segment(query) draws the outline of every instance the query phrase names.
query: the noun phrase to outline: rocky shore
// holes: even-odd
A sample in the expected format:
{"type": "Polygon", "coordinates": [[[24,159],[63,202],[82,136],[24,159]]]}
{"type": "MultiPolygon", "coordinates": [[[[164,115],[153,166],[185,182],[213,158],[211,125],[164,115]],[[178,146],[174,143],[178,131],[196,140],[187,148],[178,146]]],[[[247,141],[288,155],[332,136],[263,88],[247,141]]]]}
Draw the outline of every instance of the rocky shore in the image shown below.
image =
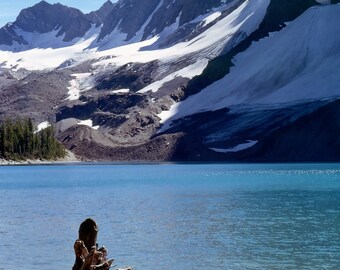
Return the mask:
{"type": "Polygon", "coordinates": [[[55,164],[72,163],[76,163],[81,161],[70,151],[67,151],[67,153],[66,157],[62,159],[52,160],[42,160],[38,159],[34,160],[29,159],[20,161],[8,160],[0,158],[0,166],[4,166],[23,165],[40,165],[55,164]]]}

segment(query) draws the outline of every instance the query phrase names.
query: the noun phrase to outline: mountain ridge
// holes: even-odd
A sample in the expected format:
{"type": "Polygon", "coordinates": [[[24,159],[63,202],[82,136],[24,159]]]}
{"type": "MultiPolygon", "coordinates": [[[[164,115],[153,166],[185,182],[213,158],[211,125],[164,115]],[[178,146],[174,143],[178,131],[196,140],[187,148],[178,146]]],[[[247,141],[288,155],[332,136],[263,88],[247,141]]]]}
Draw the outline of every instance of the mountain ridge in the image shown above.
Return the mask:
{"type": "MultiPolygon", "coordinates": [[[[33,118],[37,124],[47,121],[56,125],[56,136],[83,160],[129,160],[135,158],[139,160],[246,160],[251,157],[252,161],[269,159],[284,160],[294,159],[292,154],[283,154],[285,144],[289,149],[289,139],[277,152],[269,151],[276,129],[289,133],[286,138],[294,138],[293,132],[284,129],[291,124],[302,127],[298,119],[320,119],[320,114],[315,113],[339,98],[337,77],[335,73],[328,72],[328,67],[337,70],[339,66],[338,36],[336,26],[339,22],[336,16],[340,5],[328,5],[335,2],[321,1],[323,6],[312,0],[282,1],[274,0],[248,0],[222,1],[214,0],[202,2],[175,0],[150,0],[143,4],[134,0],[121,0],[114,4],[108,1],[98,10],[87,14],[68,8],[60,18],[50,18],[43,25],[44,17],[52,10],[64,10],[63,5],[51,5],[45,2],[20,14],[18,21],[0,30],[0,42],[9,36],[14,43],[22,43],[21,47],[13,44],[10,51],[0,45],[0,56],[3,61],[0,65],[0,117],[21,115],[33,118]],[[69,21],[75,18],[80,18],[78,26],[59,25],[59,20],[69,21]],[[254,152],[260,145],[267,145],[260,151],[254,152]],[[314,40],[325,40],[319,46],[314,40]],[[141,11],[135,17],[134,9],[141,11]]],[[[324,135],[318,142],[326,148],[320,158],[325,160],[330,136],[324,135]]],[[[333,114],[336,110],[330,109],[327,115],[333,114]]]]}

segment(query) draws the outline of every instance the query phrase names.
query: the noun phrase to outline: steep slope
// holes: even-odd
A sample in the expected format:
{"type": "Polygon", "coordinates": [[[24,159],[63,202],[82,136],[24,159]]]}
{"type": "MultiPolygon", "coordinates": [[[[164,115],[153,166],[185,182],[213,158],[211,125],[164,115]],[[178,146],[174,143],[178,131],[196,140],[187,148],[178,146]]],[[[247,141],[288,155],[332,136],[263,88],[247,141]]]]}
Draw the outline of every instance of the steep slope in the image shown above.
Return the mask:
{"type": "MultiPolygon", "coordinates": [[[[204,111],[212,111],[227,107],[242,105],[259,106],[265,104],[280,106],[287,106],[287,104],[327,98],[338,98],[340,85],[337,73],[331,71],[340,69],[340,37],[338,32],[340,5],[316,7],[310,9],[280,32],[274,33],[270,37],[253,44],[248,50],[236,56],[233,62],[235,65],[227,76],[209,86],[199,93],[172,107],[171,111],[163,114],[164,120],[171,116],[170,121],[192,114],[204,111]],[[327,42],[315,42],[319,40],[327,40],[327,42]]],[[[169,120],[165,125],[169,127],[169,120]]]]}
{"type": "Polygon", "coordinates": [[[114,4],[109,0],[107,0],[98,10],[90,12],[89,14],[86,14],[86,16],[91,22],[96,24],[97,28],[98,27],[103,23],[106,18],[114,8],[114,4]]]}
{"type": "Polygon", "coordinates": [[[275,0],[271,0],[264,19],[257,30],[255,31],[238,45],[233,48],[228,52],[212,60],[204,71],[201,76],[195,77],[189,84],[185,91],[185,95],[186,97],[200,91],[215,81],[222,79],[228,73],[233,65],[232,59],[238,54],[248,49],[252,42],[257,41],[267,36],[272,32],[279,31],[286,26],[286,22],[290,22],[299,16],[309,8],[318,4],[335,4],[340,2],[339,0],[315,0],[291,0],[285,1],[275,0]]]}
{"type": "Polygon", "coordinates": [[[99,36],[99,40],[110,34],[118,27],[121,33],[125,33],[127,36],[127,40],[131,39],[137,32],[153,11],[158,5],[159,0],[150,0],[144,1],[131,0],[127,1],[120,1],[117,3],[104,21],[103,27],[99,36]],[[131,12],[131,10],[138,10],[138,13],[131,12]]]}
{"type": "Polygon", "coordinates": [[[268,134],[264,139],[251,149],[240,152],[232,157],[239,160],[256,161],[265,161],[280,162],[285,161],[304,162],[309,161],[330,162],[339,161],[340,153],[340,139],[339,135],[340,129],[340,101],[338,100],[326,105],[312,113],[304,116],[297,120],[281,128],[274,132],[268,134]]]}
{"type": "Polygon", "coordinates": [[[176,27],[174,28],[180,27],[201,15],[205,14],[215,8],[232,1],[220,0],[192,1],[184,0],[147,0],[143,1],[133,0],[128,1],[119,1],[115,6],[104,22],[103,27],[99,36],[99,41],[113,33],[125,34],[125,41],[128,41],[132,39],[135,41],[141,41],[157,35],[161,33],[167,28],[176,27]],[[137,13],[130,11],[132,10],[138,10],[137,13]]]}
{"type": "Polygon", "coordinates": [[[269,36],[271,32],[279,31],[286,26],[286,23],[295,19],[309,8],[318,4],[315,0],[289,0],[285,1],[277,0],[271,0],[265,16],[258,29],[237,45],[228,52],[212,60],[204,71],[201,76],[195,77],[189,84],[185,91],[187,96],[194,94],[216,81],[221,79],[230,72],[230,69],[233,65],[233,58],[238,54],[248,49],[253,42],[269,36]]]}

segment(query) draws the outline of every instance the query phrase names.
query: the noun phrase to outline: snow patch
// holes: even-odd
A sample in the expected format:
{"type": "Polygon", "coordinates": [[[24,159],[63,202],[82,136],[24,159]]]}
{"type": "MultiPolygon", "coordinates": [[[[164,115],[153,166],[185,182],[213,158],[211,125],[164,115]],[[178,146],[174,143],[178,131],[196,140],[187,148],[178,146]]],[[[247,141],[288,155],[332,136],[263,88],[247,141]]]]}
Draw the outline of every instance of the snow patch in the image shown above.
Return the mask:
{"type": "Polygon", "coordinates": [[[216,12],[212,14],[206,18],[202,21],[202,27],[203,27],[209,24],[220,17],[223,14],[220,11],[218,12],[216,12]]]}
{"type": "Polygon", "coordinates": [[[316,0],[316,2],[321,3],[319,4],[326,5],[331,4],[331,0],[316,0]]]}
{"type": "Polygon", "coordinates": [[[98,130],[100,126],[93,126],[93,121],[90,119],[86,120],[84,120],[79,122],[78,125],[82,125],[87,126],[95,130],[98,130]]]}
{"type": "Polygon", "coordinates": [[[129,93],[130,89],[118,89],[120,90],[115,90],[109,92],[113,94],[120,93],[129,93]]]}
{"type": "Polygon", "coordinates": [[[38,124],[36,132],[37,133],[51,126],[51,125],[48,121],[44,121],[46,122],[43,122],[39,124],[38,124]]]}
{"type": "Polygon", "coordinates": [[[93,86],[89,77],[92,74],[90,73],[82,73],[78,74],[71,74],[76,78],[70,81],[70,87],[68,87],[69,91],[68,93],[69,97],[65,100],[75,101],[73,100],[79,100],[81,93],[82,92],[86,91],[92,88],[93,86]]]}
{"type": "Polygon", "coordinates": [[[245,143],[241,144],[235,146],[231,148],[226,149],[216,148],[209,148],[212,150],[216,152],[223,153],[232,153],[241,151],[252,147],[258,143],[258,141],[255,141],[249,140],[245,143]]]}
{"type": "Polygon", "coordinates": [[[176,77],[180,77],[192,79],[193,77],[201,74],[208,64],[208,60],[206,59],[202,59],[204,60],[199,61],[192,65],[186,67],[180,70],[169,75],[161,80],[155,82],[138,91],[140,93],[144,93],[149,91],[156,92],[167,82],[173,81],[176,77]]]}

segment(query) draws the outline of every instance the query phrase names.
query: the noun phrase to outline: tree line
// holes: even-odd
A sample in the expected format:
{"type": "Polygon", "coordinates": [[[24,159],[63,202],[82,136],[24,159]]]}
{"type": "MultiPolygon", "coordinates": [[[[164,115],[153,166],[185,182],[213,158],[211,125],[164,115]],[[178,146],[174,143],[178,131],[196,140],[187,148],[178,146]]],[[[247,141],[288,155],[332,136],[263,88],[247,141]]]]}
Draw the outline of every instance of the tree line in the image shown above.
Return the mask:
{"type": "Polygon", "coordinates": [[[11,160],[38,159],[42,159],[51,160],[65,157],[66,152],[62,144],[55,139],[53,126],[51,126],[37,132],[31,119],[15,119],[17,120],[8,119],[0,122],[0,157],[11,160]]]}

